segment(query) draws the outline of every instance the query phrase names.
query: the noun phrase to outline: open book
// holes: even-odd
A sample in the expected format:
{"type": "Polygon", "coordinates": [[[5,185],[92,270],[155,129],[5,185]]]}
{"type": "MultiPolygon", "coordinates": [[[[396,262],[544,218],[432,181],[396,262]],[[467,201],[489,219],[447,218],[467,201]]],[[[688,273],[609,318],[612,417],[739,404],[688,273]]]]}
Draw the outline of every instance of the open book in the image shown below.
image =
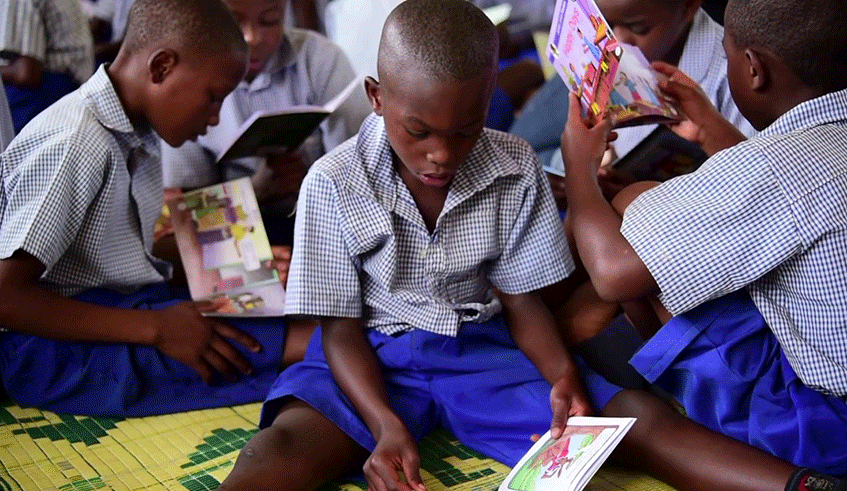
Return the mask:
{"type": "Polygon", "coordinates": [[[175,236],[192,298],[196,300],[210,300],[220,307],[209,315],[230,316],[277,316],[283,314],[285,292],[276,269],[271,265],[272,253],[250,179],[246,177],[185,193],[166,202],[170,214],[175,236]]]}
{"type": "Polygon", "coordinates": [[[578,95],[584,109],[594,115],[608,114],[615,122],[616,127],[673,121],[679,118],[678,111],[660,96],[658,85],[658,74],[653,70],[638,47],[621,43],[617,40],[594,0],[557,0],[546,51],[547,57],[570,89],[578,95]]]}
{"type": "Polygon", "coordinates": [[[258,155],[263,149],[272,148],[288,151],[297,149],[304,140],[316,130],[318,126],[346,100],[356,88],[362,88],[363,77],[356,77],[337,95],[323,106],[309,105],[300,105],[273,111],[258,111],[252,114],[239,128],[237,132],[218,157],[218,161],[258,155]]]}
{"type": "Polygon", "coordinates": [[[579,491],[583,489],[634,423],[635,418],[579,417],[570,417],[561,438],[552,439],[549,431],[539,439],[510,472],[497,491],[579,491]]]}
{"type": "Polygon", "coordinates": [[[681,137],[664,125],[660,125],[635,147],[626,154],[611,164],[612,171],[624,182],[633,182],[646,180],[659,181],[664,181],[677,176],[689,173],[697,169],[708,157],[699,145],[681,137]]]}

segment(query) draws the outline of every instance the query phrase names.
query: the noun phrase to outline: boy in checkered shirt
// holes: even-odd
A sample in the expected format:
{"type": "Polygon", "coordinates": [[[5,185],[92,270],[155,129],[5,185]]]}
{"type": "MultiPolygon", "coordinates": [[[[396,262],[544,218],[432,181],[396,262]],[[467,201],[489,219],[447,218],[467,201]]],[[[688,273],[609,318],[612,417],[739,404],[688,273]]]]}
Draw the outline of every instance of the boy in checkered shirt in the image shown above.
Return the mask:
{"type": "Polygon", "coordinates": [[[201,314],[214,306],[191,302],[186,289],[172,289],[167,283],[172,265],[152,255],[154,225],[161,211],[163,195],[158,136],[174,146],[196,138],[217,121],[221,102],[239,82],[247,69],[247,48],[235,18],[219,0],[137,0],[132,8],[126,38],[114,63],[100,68],[86,84],[30,121],[0,157],[0,328],[0,374],[5,391],[18,403],[68,413],[121,416],[153,414],[236,404],[262,399],[276,375],[283,349],[280,318],[233,321],[231,325],[201,314]]]}
{"type": "Polygon", "coordinates": [[[689,120],[684,123],[712,157],[696,172],[661,184],[642,183],[621,192],[611,206],[602,196],[597,185],[597,167],[609,139],[610,121],[581,122],[578,101],[572,98],[562,153],[567,166],[567,192],[576,246],[598,293],[607,301],[654,305],[653,320],[629,310],[647,340],[630,362],[642,375],[669,394],[688,417],[643,390],[620,390],[588,369],[583,373],[595,406],[606,416],[635,416],[639,419],[622,444],[618,457],[683,490],[844,490],[846,481],[831,476],[847,476],[847,221],[847,55],[847,29],[840,2],[829,0],[730,0],[726,10],[725,48],[730,89],[740,110],[760,133],[748,141],[718,113],[695,84],[669,65],[658,66],[670,79],[662,87],[680,103],[689,120]]]}
{"type": "Polygon", "coordinates": [[[301,187],[285,312],[321,318],[321,328],[313,335],[305,359],[283,372],[265,400],[258,434],[248,443],[221,489],[312,489],[364,463],[365,478],[373,489],[422,489],[417,441],[438,425],[445,424],[464,444],[511,466],[532,446],[531,435],[551,429],[559,435],[568,416],[589,411],[574,365],[537,290],[565,278],[573,268],[551,193],[532,149],[519,138],[483,127],[497,75],[498,31],[481,10],[465,0],[406,0],[392,11],[383,29],[379,54],[379,82],[369,77],[365,85],[374,111],[357,135],[314,164],[301,187]]]}

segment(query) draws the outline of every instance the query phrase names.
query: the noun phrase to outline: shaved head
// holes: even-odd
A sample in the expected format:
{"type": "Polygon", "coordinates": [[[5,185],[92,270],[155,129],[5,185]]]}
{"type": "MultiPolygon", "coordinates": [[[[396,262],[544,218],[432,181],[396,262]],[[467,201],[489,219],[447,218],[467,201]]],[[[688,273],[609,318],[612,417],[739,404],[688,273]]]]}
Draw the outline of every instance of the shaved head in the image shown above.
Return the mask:
{"type": "Polygon", "coordinates": [[[242,32],[228,7],[219,0],[136,0],[130,9],[127,24],[127,31],[122,48],[131,53],[146,47],[155,42],[170,41],[182,48],[197,55],[204,56],[236,52],[247,53],[247,48],[242,32]]]}
{"type": "Polygon", "coordinates": [[[480,9],[467,0],[407,0],[400,3],[390,14],[383,29],[378,55],[378,73],[381,81],[386,81],[394,73],[413,70],[435,79],[451,78],[459,80],[467,80],[485,71],[495,72],[498,60],[499,40],[496,28],[480,9]]]}
{"type": "Polygon", "coordinates": [[[847,19],[844,15],[844,0],[729,0],[725,15],[726,28],[736,47],[742,50],[753,47],[769,50],[791,69],[797,77],[810,87],[817,87],[829,93],[847,87],[847,19]]]}

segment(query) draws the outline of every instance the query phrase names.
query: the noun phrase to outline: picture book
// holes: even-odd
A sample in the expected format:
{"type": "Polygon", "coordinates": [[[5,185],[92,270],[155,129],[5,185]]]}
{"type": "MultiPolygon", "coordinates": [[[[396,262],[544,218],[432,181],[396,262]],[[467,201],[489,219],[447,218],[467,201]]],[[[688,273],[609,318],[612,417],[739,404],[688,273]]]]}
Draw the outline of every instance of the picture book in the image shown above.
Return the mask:
{"type": "Polygon", "coordinates": [[[217,310],[207,315],[228,316],[275,316],[283,314],[285,292],[277,271],[271,263],[272,254],[250,178],[246,177],[184,193],[166,201],[174,233],[191,295],[194,300],[209,300],[218,305],[217,310]]]}
{"type": "Polygon", "coordinates": [[[309,105],[300,105],[274,111],[256,111],[241,125],[236,133],[218,157],[218,161],[251,156],[255,156],[268,149],[291,151],[297,149],[304,140],[315,131],[322,122],[331,114],[358,88],[362,90],[363,79],[357,76],[337,95],[323,106],[309,105]]]}
{"type": "Polygon", "coordinates": [[[611,164],[612,171],[622,182],[633,182],[645,180],[662,181],[694,171],[706,160],[707,156],[700,146],[679,136],[665,125],[660,125],[634,148],[616,161],[611,164]]]}
{"type": "Polygon", "coordinates": [[[562,435],[557,439],[552,439],[549,431],[539,439],[510,472],[497,491],[579,491],[583,489],[634,423],[635,418],[579,417],[570,417],[562,435]]]}
{"type": "Polygon", "coordinates": [[[605,113],[614,120],[617,127],[673,121],[679,118],[678,111],[659,95],[658,74],[651,67],[638,47],[619,42],[593,0],[557,0],[547,45],[546,56],[570,89],[578,95],[585,113],[597,116],[605,113]]]}

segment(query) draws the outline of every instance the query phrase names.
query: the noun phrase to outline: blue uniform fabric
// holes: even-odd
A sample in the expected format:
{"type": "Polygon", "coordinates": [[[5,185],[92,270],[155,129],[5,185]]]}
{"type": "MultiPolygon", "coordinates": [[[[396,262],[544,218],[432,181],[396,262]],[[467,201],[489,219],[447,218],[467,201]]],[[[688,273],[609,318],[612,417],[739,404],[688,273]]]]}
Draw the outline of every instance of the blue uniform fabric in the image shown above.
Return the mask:
{"type": "MultiPolygon", "coordinates": [[[[777,340],[745,290],[740,290],[701,305],[686,313],[674,317],[640,348],[629,362],[648,380],[668,392],[685,410],[690,419],[708,428],[749,444],[799,466],[806,466],[834,476],[847,476],[847,403],[842,399],[813,390],[802,383],[788,362],[777,340]]],[[[582,366],[585,382],[595,404],[601,409],[621,389],[608,382],[593,371],[582,366]]]]}
{"type": "Polygon", "coordinates": [[[69,74],[44,70],[41,83],[37,88],[27,88],[5,83],[5,89],[13,122],[15,134],[19,133],[24,126],[38,114],[64,96],[79,88],[80,84],[69,74]]]}
{"type": "MultiPolygon", "coordinates": [[[[463,323],[457,338],[422,330],[416,330],[388,335],[372,329],[367,331],[367,336],[382,366],[390,402],[415,439],[419,440],[440,424],[451,430],[463,444],[512,467],[532,445],[530,435],[548,431],[552,416],[549,398],[550,386],[531,362],[514,343],[502,316],[496,316],[485,323],[463,323]]],[[[323,414],[364,448],[371,451],[375,448],[375,440],[349,400],[335,382],[323,354],[320,328],[311,339],[304,361],[294,364],[282,373],[271,390],[262,410],[259,428],[269,427],[289,395],[303,400],[323,414]]]]}
{"type": "MultiPolygon", "coordinates": [[[[154,415],[242,404],[262,400],[279,373],[285,338],[286,321],[279,317],[261,318],[226,318],[225,322],[248,333],[260,342],[263,352],[253,353],[235,344],[252,364],[253,374],[233,383],[220,377],[211,385],[206,385],[194,371],[149,346],[121,344],[57,341],[10,331],[0,333],[0,377],[7,394],[19,404],[64,413],[83,415],[121,417],[154,415]]],[[[132,294],[125,295],[104,289],[90,289],[76,296],[78,300],[111,307],[153,310],[160,310],[189,299],[187,290],[160,283],[147,286],[132,294]]]]}

